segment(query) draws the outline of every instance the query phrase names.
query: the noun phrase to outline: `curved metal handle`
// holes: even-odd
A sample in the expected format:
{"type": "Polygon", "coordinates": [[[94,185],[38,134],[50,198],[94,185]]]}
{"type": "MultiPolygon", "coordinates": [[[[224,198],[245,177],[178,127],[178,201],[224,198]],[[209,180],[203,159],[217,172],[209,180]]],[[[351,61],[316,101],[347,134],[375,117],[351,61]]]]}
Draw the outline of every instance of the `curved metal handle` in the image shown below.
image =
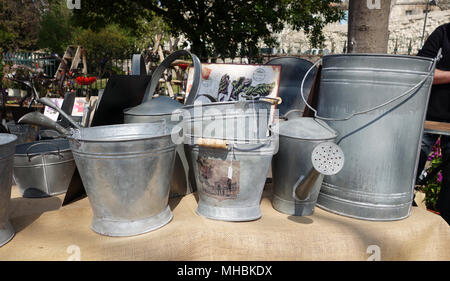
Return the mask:
{"type": "Polygon", "coordinates": [[[46,155],[53,154],[58,156],[61,158],[63,157],[60,152],[60,148],[54,144],[50,142],[44,141],[40,142],[38,142],[29,146],[26,150],[27,158],[28,156],[28,161],[31,161],[31,158],[35,156],[42,155],[46,155]],[[57,153],[53,152],[39,153],[33,154],[35,155],[30,155],[29,149],[30,150],[32,148],[43,144],[52,146],[56,148],[57,149],[57,153]]]}
{"type": "Polygon", "coordinates": [[[189,94],[188,98],[184,104],[192,104],[194,100],[198,90],[200,84],[201,72],[201,64],[199,59],[197,56],[186,50],[179,50],[172,53],[164,59],[158,67],[153,72],[151,80],[146,89],[144,97],[142,103],[146,102],[147,100],[151,100],[161,77],[162,77],[163,73],[171,64],[175,60],[182,56],[187,55],[191,56],[193,61],[194,67],[194,77],[192,87],[189,94]]]}
{"type": "Polygon", "coordinates": [[[302,81],[300,90],[301,92],[301,97],[306,106],[314,112],[314,116],[315,118],[327,121],[344,121],[348,120],[357,115],[364,114],[375,110],[385,106],[401,98],[406,96],[418,88],[424,83],[425,83],[429,76],[430,76],[434,73],[435,65],[440,55],[440,52],[437,57],[433,59],[433,64],[430,70],[427,74],[424,79],[423,79],[418,83],[410,89],[406,91],[400,95],[372,108],[354,113],[351,114],[344,118],[331,118],[323,117],[319,116],[316,109],[309,105],[305,98],[303,89],[306,78],[308,76],[312,69],[316,67],[322,60],[321,58],[316,62],[311,67],[307,72],[304,77],[302,81]]]}

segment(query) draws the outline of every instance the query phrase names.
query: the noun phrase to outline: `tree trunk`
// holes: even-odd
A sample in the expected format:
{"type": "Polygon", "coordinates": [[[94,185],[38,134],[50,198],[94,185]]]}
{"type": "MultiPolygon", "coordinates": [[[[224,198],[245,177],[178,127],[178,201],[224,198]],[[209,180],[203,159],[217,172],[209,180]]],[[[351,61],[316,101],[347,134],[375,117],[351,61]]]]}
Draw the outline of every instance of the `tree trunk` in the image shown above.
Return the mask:
{"type": "Polygon", "coordinates": [[[388,31],[391,6],[391,0],[350,0],[349,3],[348,30],[348,53],[387,53],[388,48],[389,30],[388,31]]]}

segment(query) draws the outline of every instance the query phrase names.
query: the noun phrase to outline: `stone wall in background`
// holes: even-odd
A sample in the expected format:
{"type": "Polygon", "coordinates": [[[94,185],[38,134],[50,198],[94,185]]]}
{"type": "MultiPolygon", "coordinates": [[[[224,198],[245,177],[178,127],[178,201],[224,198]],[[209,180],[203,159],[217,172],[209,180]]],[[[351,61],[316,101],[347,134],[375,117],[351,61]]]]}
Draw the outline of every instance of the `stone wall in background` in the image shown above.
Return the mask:
{"type": "MultiPolygon", "coordinates": [[[[424,14],[409,15],[407,16],[402,14],[402,11],[392,10],[395,12],[391,16],[389,28],[390,36],[389,47],[388,52],[391,53],[415,55],[420,47],[420,43],[424,24],[424,14]]],[[[289,28],[287,28],[277,35],[280,45],[276,52],[297,55],[307,53],[315,53],[321,50],[311,49],[307,36],[301,31],[295,31],[289,28]]],[[[342,53],[345,51],[347,38],[347,24],[341,24],[337,23],[328,25],[323,30],[326,40],[322,53],[342,53]]],[[[441,11],[434,6],[434,10],[429,12],[427,22],[425,34],[425,39],[437,27],[442,24],[450,22],[450,10],[441,11]]]]}

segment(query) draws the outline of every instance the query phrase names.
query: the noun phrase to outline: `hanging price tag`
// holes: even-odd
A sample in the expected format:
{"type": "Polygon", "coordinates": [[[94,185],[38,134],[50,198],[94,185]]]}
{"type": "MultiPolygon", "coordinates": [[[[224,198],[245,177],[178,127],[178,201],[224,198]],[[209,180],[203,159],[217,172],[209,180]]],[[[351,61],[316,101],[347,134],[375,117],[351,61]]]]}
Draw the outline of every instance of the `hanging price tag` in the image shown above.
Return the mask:
{"type": "Polygon", "coordinates": [[[233,171],[231,164],[228,169],[228,177],[231,181],[232,177],[233,171]]]}

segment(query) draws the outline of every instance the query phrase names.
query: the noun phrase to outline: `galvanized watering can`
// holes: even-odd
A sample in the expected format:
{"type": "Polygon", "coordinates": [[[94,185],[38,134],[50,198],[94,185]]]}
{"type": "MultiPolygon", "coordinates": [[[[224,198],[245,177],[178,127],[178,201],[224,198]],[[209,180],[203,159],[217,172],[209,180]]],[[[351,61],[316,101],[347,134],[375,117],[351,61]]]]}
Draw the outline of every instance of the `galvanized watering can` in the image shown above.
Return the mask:
{"type": "Polygon", "coordinates": [[[323,62],[317,111],[305,102],[309,108],[315,112],[315,117],[326,121],[331,127],[340,132],[340,138],[337,143],[342,147],[346,157],[346,163],[341,173],[331,176],[325,176],[317,203],[319,207],[335,213],[360,219],[386,221],[403,219],[409,216],[413,197],[414,183],[428,100],[431,88],[436,59],[409,56],[387,55],[350,54],[325,56],[323,62]]]}
{"type": "Polygon", "coordinates": [[[0,247],[10,241],[13,237],[15,233],[14,229],[9,221],[9,205],[11,194],[11,185],[12,181],[13,169],[14,154],[15,144],[17,140],[17,136],[10,134],[0,134],[0,247]]]}
{"type": "Polygon", "coordinates": [[[64,139],[56,139],[52,140],[40,141],[17,145],[14,160],[14,179],[18,186],[20,192],[24,197],[35,198],[46,197],[60,194],[66,192],[73,174],[76,166],[68,140],[64,139]]]}
{"type": "MultiPolygon", "coordinates": [[[[170,222],[173,216],[168,203],[170,177],[172,176],[176,145],[172,142],[171,133],[164,122],[152,123],[114,125],[85,128],[78,127],[69,131],[59,128],[60,132],[66,135],[69,141],[72,152],[93,211],[93,219],[91,227],[97,233],[110,236],[129,236],[145,233],[161,227],[170,222]]],[[[48,127],[55,126],[53,122],[41,114],[34,112],[24,116],[20,121],[48,127]]],[[[51,101],[44,98],[40,102],[51,105],[51,101]]],[[[71,117],[63,114],[66,119],[71,117]]]]}
{"type": "Polygon", "coordinates": [[[273,190],[272,204],[275,209],[286,214],[298,216],[307,216],[313,214],[315,205],[318,197],[324,174],[328,175],[337,174],[342,168],[344,164],[344,156],[341,149],[334,143],[337,137],[337,133],[322,121],[306,117],[296,117],[287,121],[278,123],[271,129],[275,136],[279,136],[279,149],[272,162],[273,190]]]}
{"type": "Polygon", "coordinates": [[[184,108],[188,114],[183,119],[183,128],[185,143],[189,144],[190,163],[195,175],[195,179],[198,190],[199,198],[197,213],[211,219],[230,221],[246,221],[255,220],[261,217],[260,202],[271,160],[277,148],[278,143],[276,138],[268,137],[268,128],[271,103],[266,101],[250,101],[220,102],[190,106],[184,108]]]}
{"type": "MultiPolygon", "coordinates": [[[[158,122],[164,119],[170,130],[181,121],[178,112],[184,105],[166,96],[153,97],[156,88],[163,73],[174,61],[182,56],[191,56],[194,64],[194,76],[191,90],[186,103],[189,104],[196,95],[199,86],[201,74],[201,66],[200,61],[197,56],[185,50],[179,50],[169,55],[154,71],[150,82],[147,87],[145,95],[141,104],[133,108],[124,110],[124,117],[125,123],[139,123],[158,122]]],[[[188,180],[188,161],[185,155],[185,149],[183,144],[179,144],[176,149],[177,153],[174,171],[171,180],[171,196],[176,196],[188,194],[194,191],[188,180]]]]}

